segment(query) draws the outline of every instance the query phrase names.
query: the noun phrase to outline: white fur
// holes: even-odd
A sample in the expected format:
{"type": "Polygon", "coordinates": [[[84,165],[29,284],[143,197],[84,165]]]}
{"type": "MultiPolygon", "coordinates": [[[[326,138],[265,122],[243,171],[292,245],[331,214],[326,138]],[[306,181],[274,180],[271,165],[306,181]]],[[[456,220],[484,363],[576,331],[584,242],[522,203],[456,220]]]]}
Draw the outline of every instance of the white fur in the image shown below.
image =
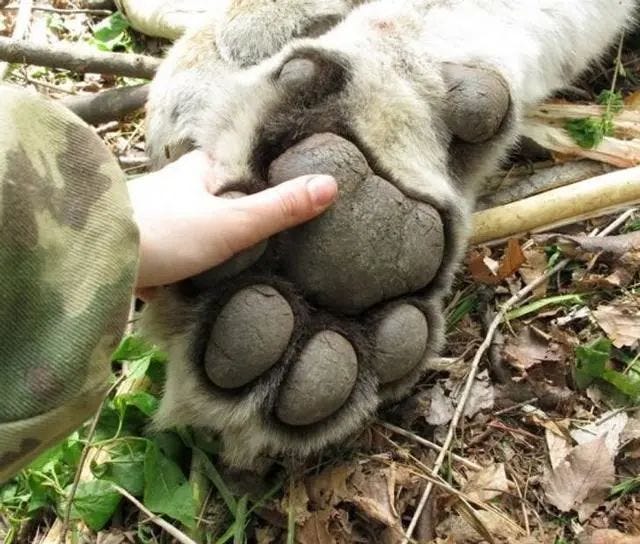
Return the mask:
{"type": "MultiPolygon", "coordinates": [[[[447,241],[449,253],[423,309],[434,324],[431,355],[440,348],[442,333],[441,298],[451,285],[453,273],[463,254],[471,210],[480,179],[492,169],[514,143],[524,111],[570,82],[615,41],[621,29],[630,24],[635,13],[636,0],[383,0],[364,2],[356,0],[243,0],[227,0],[200,29],[191,32],[174,47],[153,84],[149,104],[148,137],[150,154],[158,166],[166,162],[164,148],[181,153],[181,144],[191,140],[211,154],[228,180],[249,178],[253,139],[267,112],[283,98],[273,78],[285,60],[303,48],[312,48],[328,57],[348,60],[351,78],[345,90],[335,98],[355,134],[374,153],[378,163],[406,195],[432,203],[449,216],[453,224],[447,241]],[[444,62],[480,66],[499,73],[510,89],[511,109],[503,127],[493,140],[470,150],[472,170],[455,169],[456,161],[470,158],[451,156],[452,135],[443,121],[448,95],[441,68],[444,62]],[[315,17],[345,17],[341,23],[319,38],[296,38],[302,29],[312,26],[315,17]]],[[[291,453],[305,455],[340,440],[362,425],[383,399],[398,399],[419,377],[419,371],[388,391],[370,392],[336,415],[335,420],[295,434],[273,425],[265,411],[269,394],[283,376],[236,399],[224,398],[208,389],[187,359],[200,314],[197,306],[168,290],[145,312],[145,326],[169,351],[171,359],[166,391],[157,420],[158,425],[190,424],[219,431],[224,439],[228,462],[247,466],[260,454],[291,453]]]]}

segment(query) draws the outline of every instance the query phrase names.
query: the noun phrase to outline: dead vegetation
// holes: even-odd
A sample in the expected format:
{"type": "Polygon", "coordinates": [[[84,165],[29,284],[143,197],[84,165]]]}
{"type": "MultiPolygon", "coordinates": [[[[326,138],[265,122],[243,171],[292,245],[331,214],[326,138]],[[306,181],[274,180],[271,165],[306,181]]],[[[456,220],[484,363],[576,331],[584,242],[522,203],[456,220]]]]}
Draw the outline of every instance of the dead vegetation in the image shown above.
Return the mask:
{"type": "MultiPolygon", "coordinates": [[[[303,464],[277,464],[261,477],[225,472],[216,462],[217,443],[186,429],[153,437],[145,434],[145,422],[156,406],[164,358],[131,335],[114,357],[115,385],[100,414],[87,427],[0,489],[0,533],[6,543],[101,542],[241,542],[318,544],[434,542],[640,544],[640,302],[640,213],[633,206],[640,201],[640,34],[627,36],[624,45],[573,89],[531,113],[525,132],[528,140],[501,173],[493,178],[476,219],[476,246],[471,248],[448,307],[449,346],[410,398],[388,410],[351,442],[303,464]],[[153,485],[161,475],[163,487],[153,485]]],[[[142,114],[137,108],[144,100],[144,84],[166,42],[134,32],[125,20],[93,2],[54,1],[0,4],[0,60],[27,61],[0,69],[9,81],[78,107],[131,175],[146,171],[142,114]],[[141,73],[89,63],[97,58],[131,66],[146,66],[141,73]],[[135,99],[125,109],[104,96],[105,92],[135,99]],[[58,51],[68,51],[72,61],[59,62],[58,51]],[[26,54],[38,50],[47,62],[26,54]]]]}

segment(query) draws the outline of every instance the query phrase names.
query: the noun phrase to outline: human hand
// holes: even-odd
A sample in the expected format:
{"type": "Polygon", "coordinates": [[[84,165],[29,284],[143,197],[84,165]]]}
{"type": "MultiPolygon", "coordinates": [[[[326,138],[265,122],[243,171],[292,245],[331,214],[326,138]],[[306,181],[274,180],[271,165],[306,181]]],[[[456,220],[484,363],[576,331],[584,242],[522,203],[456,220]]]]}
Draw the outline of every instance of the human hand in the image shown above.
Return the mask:
{"type": "Polygon", "coordinates": [[[140,231],[139,268],[136,288],[141,289],[173,283],[207,270],[229,259],[238,253],[281,231],[309,220],[323,212],[337,197],[337,183],[329,176],[304,176],[252,195],[234,199],[213,196],[208,188],[216,185],[213,172],[213,165],[203,151],[193,151],[161,170],[130,181],[128,185],[135,220],[140,231]]]}

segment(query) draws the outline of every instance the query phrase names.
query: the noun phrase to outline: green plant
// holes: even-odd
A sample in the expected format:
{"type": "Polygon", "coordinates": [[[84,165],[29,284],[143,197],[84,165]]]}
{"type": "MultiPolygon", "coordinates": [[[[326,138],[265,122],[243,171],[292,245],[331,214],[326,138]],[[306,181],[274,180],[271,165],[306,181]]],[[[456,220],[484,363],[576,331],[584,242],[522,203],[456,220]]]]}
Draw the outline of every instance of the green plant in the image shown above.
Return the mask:
{"type": "Polygon", "coordinates": [[[614,135],[614,125],[613,121],[614,115],[620,112],[623,107],[623,100],[620,92],[605,90],[598,96],[597,100],[599,104],[605,106],[605,112],[599,117],[592,117],[570,120],[566,123],[565,128],[578,145],[587,149],[591,149],[596,147],[601,144],[605,137],[614,135]]]}

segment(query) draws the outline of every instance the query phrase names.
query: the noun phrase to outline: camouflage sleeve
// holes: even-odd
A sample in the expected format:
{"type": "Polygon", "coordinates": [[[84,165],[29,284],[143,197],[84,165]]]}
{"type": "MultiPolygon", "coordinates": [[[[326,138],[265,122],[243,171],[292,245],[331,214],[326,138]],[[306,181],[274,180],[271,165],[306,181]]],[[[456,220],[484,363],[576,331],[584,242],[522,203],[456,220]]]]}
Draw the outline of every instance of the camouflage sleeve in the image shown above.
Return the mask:
{"type": "Polygon", "coordinates": [[[106,390],[110,373],[109,358],[124,331],[137,265],[138,233],[133,221],[123,173],[105,146],[90,128],[70,112],[52,102],[15,88],[0,84],[0,482],[7,479],[42,451],[70,433],[95,412],[106,390]]]}

